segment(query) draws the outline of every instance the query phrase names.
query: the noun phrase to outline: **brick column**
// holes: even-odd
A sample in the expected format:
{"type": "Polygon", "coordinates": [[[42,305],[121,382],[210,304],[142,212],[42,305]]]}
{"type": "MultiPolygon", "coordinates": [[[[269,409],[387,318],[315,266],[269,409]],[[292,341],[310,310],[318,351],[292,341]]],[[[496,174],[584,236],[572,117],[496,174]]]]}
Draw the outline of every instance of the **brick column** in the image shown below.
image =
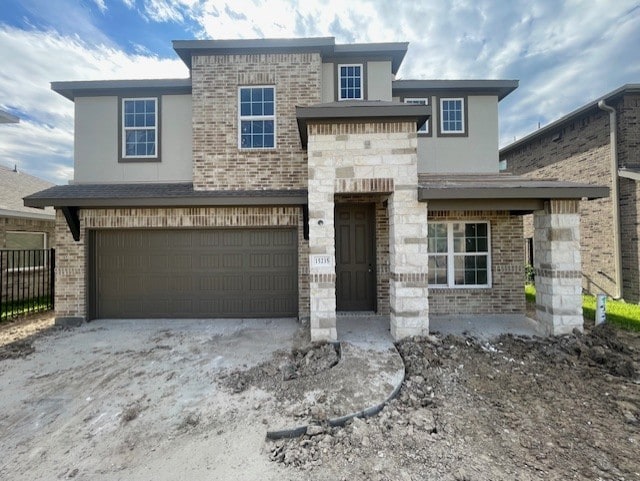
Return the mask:
{"type": "Polygon", "coordinates": [[[583,329],[582,303],[582,284],[579,223],[578,200],[551,200],[545,204],[544,210],[534,212],[534,259],[536,291],[536,312],[538,320],[547,335],[560,335],[570,333],[574,328],[583,329]]]}
{"type": "MultiPolygon", "coordinates": [[[[309,163],[314,166],[309,168],[309,273],[310,299],[310,332],[312,341],[337,341],[336,314],[336,299],[335,286],[336,282],[335,265],[335,239],[334,216],[335,174],[334,161],[331,156],[323,158],[319,156],[309,163]]],[[[311,147],[309,151],[314,152],[311,147]]]]}
{"type": "Polygon", "coordinates": [[[416,335],[427,335],[429,331],[428,304],[427,253],[427,204],[418,202],[416,185],[398,186],[389,201],[390,293],[390,329],[394,340],[416,335]]]}

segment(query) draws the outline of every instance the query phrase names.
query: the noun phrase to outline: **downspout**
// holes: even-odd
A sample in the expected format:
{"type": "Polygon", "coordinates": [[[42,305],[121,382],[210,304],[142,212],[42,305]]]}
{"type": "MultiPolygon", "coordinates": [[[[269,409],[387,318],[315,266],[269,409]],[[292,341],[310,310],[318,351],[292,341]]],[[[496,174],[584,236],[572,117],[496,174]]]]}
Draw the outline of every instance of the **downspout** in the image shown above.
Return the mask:
{"type": "Polygon", "coordinates": [[[617,112],[614,108],[606,104],[605,100],[600,100],[597,105],[601,110],[609,112],[610,120],[610,143],[611,173],[612,179],[611,192],[614,236],[614,253],[615,279],[616,289],[613,297],[619,300],[622,296],[622,272],[621,270],[622,260],[620,214],[619,211],[619,186],[618,163],[617,140],[617,112]]]}

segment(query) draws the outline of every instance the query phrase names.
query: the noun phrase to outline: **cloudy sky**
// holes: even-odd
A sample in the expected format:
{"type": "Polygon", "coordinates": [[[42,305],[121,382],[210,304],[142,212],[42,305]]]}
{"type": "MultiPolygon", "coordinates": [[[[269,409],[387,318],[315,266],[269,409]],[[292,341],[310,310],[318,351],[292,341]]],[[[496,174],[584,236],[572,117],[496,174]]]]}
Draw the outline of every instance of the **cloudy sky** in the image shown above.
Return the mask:
{"type": "Polygon", "coordinates": [[[520,79],[520,87],[500,104],[500,143],[501,147],[545,124],[626,83],[640,83],[640,0],[349,0],[87,0],[2,0],[0,15],[0,107],[22,118],[20,123],[0,125],[0,163],[63,184],[73,177],[73,103],[50,90],[50,81],[143,78],[188,77],[187,69],[171,49],[171,40],[179,39],[335,36],[338,43],[408,41],[411,45],[397,78],[452,79],[520,79]]]}

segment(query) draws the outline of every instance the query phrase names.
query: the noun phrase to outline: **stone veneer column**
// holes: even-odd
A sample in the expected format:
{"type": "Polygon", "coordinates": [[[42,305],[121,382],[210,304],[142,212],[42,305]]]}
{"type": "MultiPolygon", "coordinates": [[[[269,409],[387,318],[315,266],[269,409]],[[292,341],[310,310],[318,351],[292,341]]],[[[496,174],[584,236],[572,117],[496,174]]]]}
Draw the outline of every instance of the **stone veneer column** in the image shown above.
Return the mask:
{"type": "Polygon", "coordinates": [[[536,312],[538,320],[547,335],[559,335],[571,333],[574,328],[583,329],[582,298],[582,281],[580,247],[580,219],[577,200],[551,200],[545,204],[544,210],[534,212],[534,258],[536,293],[536,312]]]}
{"type": "Polygon", "coordinates": [[[318,155],[310,149],[310,155],[314,156],[314,160],[310,163],[308,184],[309,188],[309,273],[310,299],[310,332],[312,341],[337,341],[336,314],[336,301],[335,286],[336,282],[335,265],[335,238],[334,215],[335,177],[334,159],[330,156],[324,156],[318,155]]]}
{"type": "Polygon", "coordinates": [[[397,186],[389,201],[390,295],[390,329],[394,340],[416,335],[427,335],[429,331],[428,304],[428,286],[427,269],[428,265],[427,248],[427,204],[418,202],[416,185],[397,186]]]}

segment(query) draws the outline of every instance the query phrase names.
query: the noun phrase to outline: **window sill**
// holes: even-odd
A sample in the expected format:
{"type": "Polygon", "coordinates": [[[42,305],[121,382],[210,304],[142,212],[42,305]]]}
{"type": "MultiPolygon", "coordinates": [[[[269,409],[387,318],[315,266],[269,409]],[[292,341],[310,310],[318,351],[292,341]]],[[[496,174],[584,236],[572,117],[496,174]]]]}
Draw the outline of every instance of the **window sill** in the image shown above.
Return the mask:
{"type": "Polygon", "coordinates": [[[427,288],[437,290],[445,290],[458,291],[467,289],[468,290],[491,289],[493,285],[462,285],[458,286],[438,285],[429,285],[427,288]]]}
{"type": "Polygon", "coordinates": [[[118,160],[119,163],[157,163],[161,162],[161,159],[157,157],[153,158],[143,157],[123,157],[118,160]]]}

